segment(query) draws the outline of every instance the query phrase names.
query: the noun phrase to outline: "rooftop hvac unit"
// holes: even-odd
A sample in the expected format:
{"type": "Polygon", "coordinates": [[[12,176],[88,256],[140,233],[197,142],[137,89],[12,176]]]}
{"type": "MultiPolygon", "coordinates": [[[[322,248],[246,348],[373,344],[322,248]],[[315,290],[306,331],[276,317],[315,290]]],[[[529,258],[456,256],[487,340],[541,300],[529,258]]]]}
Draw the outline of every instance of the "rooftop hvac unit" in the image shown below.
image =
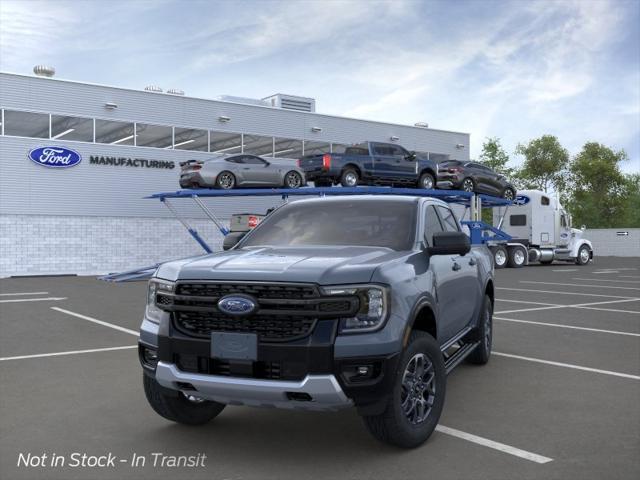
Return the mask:
{"type": "Polygon", "coordinates": [[[173,88],[166,91],[167,94],[182,96],[186,95],[184,94],[186,93],[182,90],[173,88]]]}
{"type": "Polygon", "coordinates": [[[40,65],[36,65],[33,69],[34,74],[38,76],[47,77],[53,77],[55,74],[55,68],[51,66],[40,65]]]}
{"type": "Polygon", "coordinates": [[[263,100],[268,102],[270,106],[285,109],[306,112],[315,112],[315,99],[311,98],[282,94],[277,94],[264,98],[263,100]]]}
{"type": "Polygon", "coordinates": [[[143,89],[146,91],[157,93],[162,93],[163,91],[164,90],[160,87],[155,85],[151,85],[147,86],[143,89]]]}

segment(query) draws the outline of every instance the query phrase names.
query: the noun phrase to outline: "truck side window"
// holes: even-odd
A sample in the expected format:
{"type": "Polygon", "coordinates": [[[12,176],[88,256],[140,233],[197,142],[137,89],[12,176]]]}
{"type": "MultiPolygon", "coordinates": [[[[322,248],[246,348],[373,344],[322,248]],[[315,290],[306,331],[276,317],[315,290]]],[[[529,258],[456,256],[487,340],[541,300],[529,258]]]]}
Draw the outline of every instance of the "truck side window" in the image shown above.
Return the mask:
{"type": "Polygon", "coordinates": [[[424,238],[428,246],[433,246],[433,233],[440,232],[444,231],[442,225],[435,209],[431,204],[426,209],[424,238]]]}
{"type": "Polygon", "coordinates": [[[438,211],[439,211],[443,226],[445,231],[452,232],[456,232],[460,231],[458,224],[452,212],[449,208],[438,206],[438,211]]]}
{"type": "Polygon", "coordinates": [[[511,215],[510,218],[510,226],[526,226],[526,215],[522,214],[518,214],[520,215],[511,215]]]}
{"type": "Polygon", "coordinates": [[[542,196],[541,199],[541,205],[545,206],[550,205],[550,199],[548,197],[544,196],[542,196]]]}

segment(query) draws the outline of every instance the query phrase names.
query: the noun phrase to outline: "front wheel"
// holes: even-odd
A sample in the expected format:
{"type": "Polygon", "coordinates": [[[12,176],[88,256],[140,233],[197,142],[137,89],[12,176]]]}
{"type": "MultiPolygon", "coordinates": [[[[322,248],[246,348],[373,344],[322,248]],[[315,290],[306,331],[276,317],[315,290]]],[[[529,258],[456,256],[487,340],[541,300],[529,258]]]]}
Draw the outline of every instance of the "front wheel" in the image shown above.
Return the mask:
{"type": "Polygon", "coordinates": [[[475,190],[475,182],[470,178],[465,178],[462,183],[461,185],[461,189],[466,192],[474,192],[475,190]]]}
{"type": "Polygon", "coordinates": [[[161,386],[155,379],[143,373],[143,384],[146,397],[153,410],[161,416],[171,421],[188,425],[202,425],[207,423],[217,416],[224,409],[226,405],[211,401],[204,400],[194,396],[188,396],[180,392],[173,392],[161,386]]]}
{"type": "Polygon", "coordinates": [[[302,177],[299,172],[294,171],[290,171],[285,175],[284,182],[284,186],[287,188],[296,189],[301,187],[303,183],[302,177]]]}
{"type": "Polygon", "coordinates": [[[412,331],[408,344],[400,359],[393,383],[393,390],[385,411],[379,415],[363,417],[365,425],[371,434],[382,442],[405,448],[414,448],[425,442],[432,433],[437,425],[443,408],[446,389],[446,373],[443,356],[437,343],[433,337],[423,331],[412,331]]]}
{"type": "Polygon", "coordinates": [[[430,190],[435,188],[435,181],[433,175],[429,173],[423,173],[420,177],[418,184],[418,188],[430,190]]]}
{"type": "Polygon", "coordinates": [[[503,192],[502,196],[504,199],[513,201],[515,197],[515,193],[513,189],[509,187],[507,187],[503,192]]]}
{"type": "Polygon", "coordinates": [[[590,250],[588,246],[586,245],[582,245],[579,249],[578,254],[576,258],[576,264],[581,265],[586,265],[589,261],[591,257],[590,250]]]}

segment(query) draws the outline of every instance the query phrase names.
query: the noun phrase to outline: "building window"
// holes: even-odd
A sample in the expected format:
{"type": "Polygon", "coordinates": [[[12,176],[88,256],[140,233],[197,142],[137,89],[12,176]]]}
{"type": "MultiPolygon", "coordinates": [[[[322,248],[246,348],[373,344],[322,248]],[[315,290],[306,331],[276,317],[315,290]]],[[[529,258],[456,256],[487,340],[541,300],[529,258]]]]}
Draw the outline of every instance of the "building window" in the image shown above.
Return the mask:
{"type": "Polygon", "coordinates": [[[274,157],[300,159],[303,155],[303,142],[300,140],[280,138],[275,138],[274,141],[275,148],[274,153],[274,157]]]}
{"type": "Polygon", "coordinates": [[[93,119],[87,118],[75,117],[56,115],[51,115],[51,139],[57,139],[73,141],[89,142],[93,142],[93,119]]]}
{"type": "Polygon", "coordinates": [[[326,153],[330,153],[331,149],[331,145],[327,142],[305,141],[304,144],[304,155],[317,155],[326,153]]]}
{"type": "Polygon", "coordinates": [[[136,145],[139,146],[161,148],[171,148],[173,144],[173,131],[172,127],[148,124],[136,123],[136,145]]]}
{"type": "Polygon", "coordinates": [[[204,152],[208,151],[208,133],[206,130],[190,129],[176,127],[175,130],[174,149],[204,151],[204,152]]]}
{"type": "Polygon", "coordinates": [[[6,110],[4,112],[4,134],[11,136],[18,136],[49,139],[49,126],[50,116],[46,114],[6,110]]]}
{"type": "Polygon", "coordinates": [[[273,157],[273,137],[267,137],[255,135],[243,135],[244,141],[244,148],[242,152],[255,155],[273,157]]]}
{"type": "Polygon", "coordinates": [[[98,143],[124,145],[134,145],[134,124],[132,123],[116,121],[95,119],[95,141],[98,143]]]}
{"type": "Polygon", "coordinates": [[[242,135],[234,133],[220,132],[210,131],[210,153],[229,154],[236,154],[242,152],[242,135]]]}

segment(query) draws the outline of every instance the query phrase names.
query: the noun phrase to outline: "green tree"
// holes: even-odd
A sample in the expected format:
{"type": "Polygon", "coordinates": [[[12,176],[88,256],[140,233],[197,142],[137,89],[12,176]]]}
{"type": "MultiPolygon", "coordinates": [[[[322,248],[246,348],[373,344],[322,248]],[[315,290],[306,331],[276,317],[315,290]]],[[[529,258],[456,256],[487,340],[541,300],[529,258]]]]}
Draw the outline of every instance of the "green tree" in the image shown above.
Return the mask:
{"type": "Polygon", "coordinates": [[[625,176],[625,182],[624,205],[620,222],[618,226],[632,228],[640,228],[640,174],[637,173],[633,174],[629,174],[625,176]]]}
{"type": "Polygon", "coordinates": [[[552,188],[558,192],[565,188],[565,180],[566,170],[569,163],[569,152],[563,148],[556,137],[552,135],[544,135],[539,138],[531,140],[526,144],[518,144],[515,153],[526,157],[521,169],[517,172],[517,179],[520,186],[539,189],[547,192],[552,188]]]}
{"type": "Polygon", "coordinates": [[[497,172],[509,177],[513,175],[514,169],[506,165],[510,159],[508,155],[502,146],[498,137],[487,137],[483,143],[482,152],[480,155],[479,159],[481,163],[497,172]]]}
{"type": "Polygon", "coordinates": [[[625,215],[633,216],[633,209],[628,206],[633,196],[633,179],[626,179],[620,169],[619,163],[627,159],[627,155],[623,150],[617,151],[596,142],[588,142],[583,147],[580,153],[574,157],[569,168],[568,208],[572,214],[577,225],[583,224],[593,228],[603,228],[625,226],[621,224],[625,215]]]}

